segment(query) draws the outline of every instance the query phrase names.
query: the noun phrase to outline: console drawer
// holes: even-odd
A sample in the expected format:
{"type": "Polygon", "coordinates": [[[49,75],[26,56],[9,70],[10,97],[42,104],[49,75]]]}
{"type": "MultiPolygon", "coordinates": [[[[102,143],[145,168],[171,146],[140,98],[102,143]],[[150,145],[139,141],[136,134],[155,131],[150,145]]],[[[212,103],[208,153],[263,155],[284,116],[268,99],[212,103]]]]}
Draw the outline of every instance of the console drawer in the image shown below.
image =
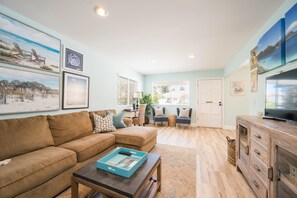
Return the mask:
{"type": "Polygon", "coordinates": [[[269,138],[270,136],[268,132],[261,128],[260,127],[252,126],[251,129],[251,135],[252,139],[256,141],[262,145],[265,149],[268,149],[269,148],[270,138],[269,138]]]}
{"type": "Polygon", "coordinates": [[[267,190],[263,184],[261,182],[257,175],[254,171],[255,170],[251,170],[250,173],[251,173],[250,178],[250,184],[254,191],[257,196],[257,197],[262,198],[266,198],[267,196],[267,190]]]}
{"type": "Polygon", "coordinates": [[[251,142],[251,149],[250,153],[253,154],[261,161],[267,166],[269,165],[268,162],[269,164],[268,155],[268,150],[255,141],[253,139],[251,142]]]}
{"type": "Polygon", "coordinates": [[[253,172],[254,171],[255,174],[259,176],[259,178],[266,187],[268,187],[269,180],[268,175],[268,169],[266,165],[262,162],[253,154],[252,153],[251,158],[250,168],[253,172]]]}

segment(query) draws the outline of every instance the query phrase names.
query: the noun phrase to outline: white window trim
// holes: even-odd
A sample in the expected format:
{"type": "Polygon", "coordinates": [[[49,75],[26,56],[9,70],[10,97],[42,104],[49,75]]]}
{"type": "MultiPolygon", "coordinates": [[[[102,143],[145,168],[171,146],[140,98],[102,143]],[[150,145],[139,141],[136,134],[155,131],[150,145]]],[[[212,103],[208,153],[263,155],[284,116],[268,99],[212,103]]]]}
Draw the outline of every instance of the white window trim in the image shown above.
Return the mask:
{"type": "Polygon", "coordinates": [[[127,102],[129,103],[125,104],[118,104],[118,99],[117,102],[117,106],[120,107],[132,106],[133,104],[134,103],[130,104],[129,105],[130,99],[130,81],[133,81],[137,83],[137,90],[139,90],[139,84],[138,80],[133,79],[125,76],[125,75],[118,74],[117,77],[117,99],[118,97],[118,82],[119,78],[124,78],[128,80],[128,84],[127,97],[127,102]]]}

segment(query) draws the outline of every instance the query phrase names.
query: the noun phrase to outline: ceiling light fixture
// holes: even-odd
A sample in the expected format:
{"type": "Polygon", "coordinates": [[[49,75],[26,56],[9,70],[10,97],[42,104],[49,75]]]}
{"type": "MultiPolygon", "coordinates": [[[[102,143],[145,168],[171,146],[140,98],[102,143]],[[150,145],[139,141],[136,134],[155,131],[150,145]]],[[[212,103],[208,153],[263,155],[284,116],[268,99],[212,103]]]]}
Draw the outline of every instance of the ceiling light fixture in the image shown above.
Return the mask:
{"type": "Polygon", "coordinates": [[[187,57],[189,58],[195,58],[195,56],[196,55],[192,54],[187,57]]]}
{"type": "Polygon", "coordinates": [[[109,12],[103,8],[98,6],[97,5],[94,9],[95,13],[100,16],[103,17],[107,17],[109,14],[109,12]]]}

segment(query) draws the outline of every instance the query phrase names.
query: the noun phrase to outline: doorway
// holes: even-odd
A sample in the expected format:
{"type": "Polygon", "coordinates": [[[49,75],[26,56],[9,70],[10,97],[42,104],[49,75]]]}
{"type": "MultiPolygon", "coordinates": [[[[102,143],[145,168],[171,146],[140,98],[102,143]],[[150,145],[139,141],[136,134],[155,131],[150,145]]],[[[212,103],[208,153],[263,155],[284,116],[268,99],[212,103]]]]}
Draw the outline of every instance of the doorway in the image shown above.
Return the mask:
{"type": "Polygon", "coordinates": [[[197,80],[197,115],[197,122],[198,126],[209,127],[218,128],[222,128],[223,112],[223,99],[222,101],[223,95],[223,90],[222,92],[223,86],[223,79],[221,78],[217,78],[213,79],[205,79],[197,80]]]}

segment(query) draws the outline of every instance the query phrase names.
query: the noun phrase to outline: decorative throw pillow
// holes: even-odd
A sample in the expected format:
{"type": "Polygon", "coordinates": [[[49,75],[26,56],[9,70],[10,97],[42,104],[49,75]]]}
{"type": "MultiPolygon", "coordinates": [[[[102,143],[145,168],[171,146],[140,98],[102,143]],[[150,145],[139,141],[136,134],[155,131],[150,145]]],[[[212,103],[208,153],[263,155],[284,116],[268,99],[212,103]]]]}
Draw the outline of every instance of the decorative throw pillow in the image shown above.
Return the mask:
{"type": "Polygon", "coordinates": [[[155,115],[158,116],[162,116],[163,114],[163,108],[161,107],[156,107],[154,108],[155,112],[155,115]]]}
{"type": "Polygon", "coordinates": [[[104,118],[96,114],[93,114],[95,128],[94,133],[106,132],[115,131],[116,129],[113,125],[113,116],[110,114],[109,114],[105,117],[104,118]]]}
{"type": "Polygon", "coordinates": [[[189,109],[187,108],[185,109],[180,109],[179,117],[184,117],[189,118],[189,109]]]}
{"type": "Polygon", "coordinates": [[[113,118],[113,124],[115,128],[125,128],[127,127],[123,120],[123,119],[125,112],[121,111],[123,112],[121,112],[116,115],[112,114],[113,118]]]}

